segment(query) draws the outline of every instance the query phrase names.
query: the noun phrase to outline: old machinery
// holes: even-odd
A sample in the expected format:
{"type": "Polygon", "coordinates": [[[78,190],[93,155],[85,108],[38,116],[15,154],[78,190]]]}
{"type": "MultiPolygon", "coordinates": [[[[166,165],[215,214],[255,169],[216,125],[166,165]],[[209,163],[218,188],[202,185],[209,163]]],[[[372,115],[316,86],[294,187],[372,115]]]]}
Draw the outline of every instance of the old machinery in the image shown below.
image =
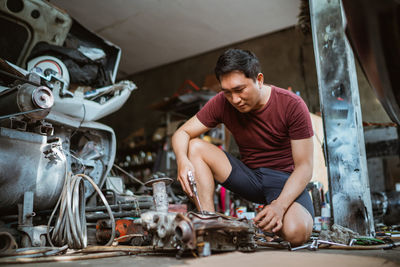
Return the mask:
{"type": "MultiPolygon", "coordinates": [[[[121,53],[120,48],[94,34],[86,29],[66,13],[46,1],[32,0],[11,1],[0,0],[0,17],[1,27],[0,44],[0,221],[9,222],[10,227],[0,224],[0,232],[8,232],[21,241],[19,246],[42,246],[46,244],[46,220],[55,206],[65,185],[66,176],[84,175],[90,177],[94,184],[101,188],[114,163],[116,148],[116,141],[113,129],[95,121],[119,109],[125,102],[136,87],[131,81],[115,82],[121,53]]],[[[95,190],[87,178],[80,182],[84,200],[89,208],[96,205],[95,190]]]]}

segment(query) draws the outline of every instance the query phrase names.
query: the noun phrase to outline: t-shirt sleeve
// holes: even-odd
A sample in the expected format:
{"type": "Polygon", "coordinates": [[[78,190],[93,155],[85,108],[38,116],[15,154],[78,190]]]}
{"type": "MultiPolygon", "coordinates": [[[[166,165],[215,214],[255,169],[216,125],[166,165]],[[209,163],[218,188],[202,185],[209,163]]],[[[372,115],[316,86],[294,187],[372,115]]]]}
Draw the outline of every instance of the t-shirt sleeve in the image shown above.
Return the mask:
{"type": "Polygon", "coordinates": [[[224,98],[223,93],[218,93],[218,94],[208,101],[203,107],[196,115],[196,116],[200,121],[202,123],[207,127],[209,128],[213,128],[222,122],[222,118],[224,107],[224,98]]]}
{"type": "Polygon", "coordinates": [[[308,138],[313,136],[313,131],[311,119],[308,108],[303,100],[300,97],[294,101],[288,110],[287,117],[289,131],[289,135],[290,139],[296,140],[308,138]]]}

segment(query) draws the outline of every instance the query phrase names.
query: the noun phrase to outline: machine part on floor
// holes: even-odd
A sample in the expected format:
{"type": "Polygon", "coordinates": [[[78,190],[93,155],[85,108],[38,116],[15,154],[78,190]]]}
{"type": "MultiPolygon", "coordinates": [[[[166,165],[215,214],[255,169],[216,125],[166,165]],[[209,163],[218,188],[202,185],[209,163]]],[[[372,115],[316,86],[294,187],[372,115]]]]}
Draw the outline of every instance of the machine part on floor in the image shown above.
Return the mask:
{"type": "Polygon", "coordinates": [[[400,192],[396,191],[389,192],[371,192],[372,205],[375,219],[382,221],[387,225],[391,225],[400,224],[400,192]]]}
{"type": "Polygon", "coordinates": [[[18,246],[14,238],[10,233],[6,232],[0,232],[0,255],[8,254],[9,253],[18,248],[18,246]]]}
{"type": "Polygon", "coordinates": [[[334,223],[347,227],[363,235],[371,236],[375,234],[368,176],[364,138],[356,71],[352,50],[346,39],[344,30],[345,26],[345,21],[340,0],[310,0],[310,12],[315,58],[317,69],[318,82],[320,101],[325,132],[325,148],[329,180],[332,210],[334,223]]]}
{"type": "Polygon", "coordinates": [[[255,251],[256,245],[254,238],[255,232],[255,227],[253,223],[244,218],[240,219],[215,213],[210,213],[200,214],[192,212],[188,212],[187,216],[192,224],[196,235],[196,240],[197,244],[204,242],[209,242],[212,251],[232,251],[236,250],[243,251],[255,251]]]}
{"type": "Polygon", "coordinates": [[[102,200],[107,209],[112,226],[111,236],[106,245],[111,245],[115,235],[115,222],[113,214],[104,196],[99,188],[93,180],[86,175],[82,174],[73,175],[69,173],[65,180],[63,191],[50,217],[47,227],[47,234],[49,243],[54,247],[52,241],[59,245],[65,245],[66,242],[70,248],[85,248],[87,245],[87,233],[85,213],[85,188],[83,184],[84,180],[88,181],[94,188],[102,200]],[[50,237],[49,229],[54,215],[59,208],[59,215],[57,218],[54,228],[50,237]]]}
{"type": "Polygon", "coordinates": [[[153,188],[153,199],[156,211],[151,211],[141,214],[141,222],[145,230],[149,232],[152,236],[152,243],[154,247],[161,248],[175,248],[176,246],[175,229],[177,225],[177,219],[178,213],[168,213],[168,196],[166,192],[166,184],[170,184],[173,180],[167,177],[157,177],[145,183],[145,186],[153,188]]]}
{"type": "Polygon", "coordinates": [[[145,183],[145,186],[150,187],[150,185],[153,189],[153,197],[156,210],[157,211],[161,213],[167,213],[168,211],[168,196],[166,190],[166,186],[172,183],[174,181],[170,178],[166,177],[160,177],[162,178],[157,178],[150,180],[145,183]]]}
{"type": "Polygon", "coordinates": [[[176,219],[178,214],[176,213],[161,212],[155,211],[149,211],[141,214],[141,222],[143,227],[152,237],[152,245],[157,248],[163,248],[168,249],[175,248],[177,241],[175,237],[175,230],[178,223],[176,219]]]}
{"type": "Polygon", "coordinates": [[[198,244],[198,255],[202,257],[207,257],[211,255],[211,251],[210,244],[209,242],[203,242],[202,244],[198,244]]]}
{"type": "MultiPolygon", "coordinates": [[[[129,244],[133,246],[142,246],[149,245],[151,240],[148,232],[144,231],[141,223],[137,222],[133,219],[120,219],[115,222],[116,227],[115,232],[116,237],[114,240],[121,244],[129,244]]],[[[110,239],[111,235],[111,225],[109,220],[98,220],[96,227],[96,239],[99,244],[104,244],[110,239]]]]}
{"type": "Polygon", "coordinates": [[[255,230],[254,226],[245,219],[239,219],[213,213],[200,214],[189,212],[187,216],[177,213],[163,213],[151,211],[142,214],[141,219],[143,226],[153,237],[153,246],[157,248],[163,248],[167,249],[176,248],[182,251],[187,249],[191,250],[196,249],[202,251],[205,242],[209,242],[210,250],[219,252],[226,251],[232,251],[236,250],[245,251],[254,251],[256,247],[254,236],[255,230]]]}
{"type": "Polygon", "coordinates": [[[153,185],[153,197],[155,202],[156,210],[143,213],[140,220],[145,230],[147,230],[152,237],[152,244],[155,248],[170,249],[175,248],[182,252],[187,249],[191,250],[196,249],[202,250],[205,242],[208,242],[212,251],[232,251],[237,249],[243,251],[253,251],[256,246],[254,240],[255,227],[245,219],[239,219],[214,213],[210,213],[198,214],[191,211],[185,215],[178,213],[168,212],[168,208],[167,195],[165,191],[165,181],[172,182],[172,179],[163,177],[151,180],[146,183],[147,186],[153,185]],[[161,184],[160,188],[157,187],[161,184]]]}
{"type": "Polygon", "coordinates": [[[268,248],[285,249],[290,249],[290,243],[286,241],[287,242],[283,242],[265,241],[258,240],[256,241],[257,249],[268,248]]]}

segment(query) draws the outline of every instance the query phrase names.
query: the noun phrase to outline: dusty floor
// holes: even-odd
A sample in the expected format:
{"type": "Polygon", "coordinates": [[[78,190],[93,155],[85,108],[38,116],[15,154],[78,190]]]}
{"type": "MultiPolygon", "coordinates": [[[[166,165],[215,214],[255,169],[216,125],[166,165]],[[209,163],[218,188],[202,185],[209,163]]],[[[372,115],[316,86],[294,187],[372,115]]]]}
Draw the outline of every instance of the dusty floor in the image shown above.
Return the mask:
{"type": "Polygon", "coordinates": [[[325,267],[334,266],[355,266],[370,267],[383,266],[387,267],[396,266],[400,266],[400,247],[389,250],[363,250],[351,251],[327,249],[321,249],[318,251],[309,251],[305,250],[292,252],[281,250],[270,249],[253,253],[246,253],[234,252],[215,255],[204,258],[195,258],[187,256],[181,259],[176,259],[173,255],[169,256],[137,256],[133,255],[99,259],[67,262],[27,264],[11,265],[14,266],[41,266],[46,267],[55,265],[68,267],[71,266],[90,266],[103,267],[129,266],[142,267],[155,266],[159,267],[174,266],[226,266],[233,267],[238,266],[242,267],[249,266],[253,267],[262,266],[321,266],[325,267]]]}

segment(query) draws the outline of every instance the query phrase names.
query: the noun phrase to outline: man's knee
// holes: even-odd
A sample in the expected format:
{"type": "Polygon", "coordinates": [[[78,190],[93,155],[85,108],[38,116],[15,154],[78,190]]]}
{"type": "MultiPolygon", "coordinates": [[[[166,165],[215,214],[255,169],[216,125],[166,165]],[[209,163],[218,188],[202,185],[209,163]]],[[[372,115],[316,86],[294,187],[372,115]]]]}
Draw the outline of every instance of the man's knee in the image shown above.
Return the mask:
{"type": "Polygon", "coordinates": [[[188,153],[189,157],[197,156],[201,156],[205,150],[204,149],[207,144],[205,141],[198,138],[194,138],[189,141],[188,153]]]}
{"type": "Polygon", "coordinates": [[[313,224],[313,220],[311,216],[305,208],[299,204],[295,202],[289,209],[284,218],[283,225],[281,232],[283,238],[288,241],[294,246],[298,246],[308,241],[311,235],[312,231],[313,224]]]}
{"type": "Polygon", "coordinates": [[[290,242],[292,246],[298,246],[303,244],[308,241],[311,235],[312,228],[308,223],[296,222],[286,222],[282,230],[282,235],[285,240],[290,242]]]}

